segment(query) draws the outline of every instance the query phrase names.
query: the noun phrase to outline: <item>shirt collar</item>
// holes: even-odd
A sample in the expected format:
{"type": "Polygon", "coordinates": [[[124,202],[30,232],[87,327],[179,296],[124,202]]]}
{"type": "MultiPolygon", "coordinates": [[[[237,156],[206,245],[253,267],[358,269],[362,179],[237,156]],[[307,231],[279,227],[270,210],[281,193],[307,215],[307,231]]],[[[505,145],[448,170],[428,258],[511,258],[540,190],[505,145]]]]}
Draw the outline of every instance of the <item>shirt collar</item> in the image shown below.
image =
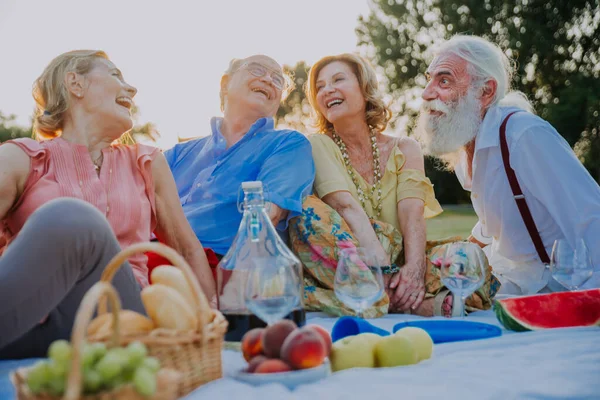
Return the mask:
{"type": "MultiPolygon", "coordinates": [[[[259,132],[263,130],[270,130],[274,129],[274,119],[269,117],[260,118],[251,126],[246,135],[259,132]]],[[[224,139],[220,130],[222,125],[223,119],[222,117],[213,117],[211,120],[211,125],[212,135],[214,139],[218,142],[224,139]]]]}
{"type": "Polygon", "coordinates": [[[482,149],[499,146],[499,132],[500,126],[504,118],[509,112],[519,110],[517,107],[509,107],[493,106],[488,109],[480,127],[477,135],[475,149],[475,153],[482,149]]]}

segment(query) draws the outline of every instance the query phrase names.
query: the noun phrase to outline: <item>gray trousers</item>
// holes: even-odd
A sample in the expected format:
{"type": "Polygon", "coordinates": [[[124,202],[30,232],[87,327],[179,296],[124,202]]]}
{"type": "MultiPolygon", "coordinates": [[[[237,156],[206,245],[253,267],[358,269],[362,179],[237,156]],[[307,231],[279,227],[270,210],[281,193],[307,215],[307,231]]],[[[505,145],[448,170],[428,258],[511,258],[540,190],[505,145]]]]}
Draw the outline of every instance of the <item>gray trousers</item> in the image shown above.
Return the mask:
{"type": "MultiPolygon", "coordinates": [[[[92,205],[77,199],[61,198],[49,202],[32,214],[18,235],[0,258],[0,359],[13,359],[46,356],[47,349],[54,340],[70,338],[76,312],[84,295],[100,278],[102,272],[113,256],[121,250],[118,242],[106,218],[92,205]],[[39,322],[47,315],[47,319],[43,324],[39,322]]],[[[119,269],[112,282],[119,294],[123,308],[146,314],[140,298],[140,287],[133,275],[130,264],[126,263],[119,269]]]]}

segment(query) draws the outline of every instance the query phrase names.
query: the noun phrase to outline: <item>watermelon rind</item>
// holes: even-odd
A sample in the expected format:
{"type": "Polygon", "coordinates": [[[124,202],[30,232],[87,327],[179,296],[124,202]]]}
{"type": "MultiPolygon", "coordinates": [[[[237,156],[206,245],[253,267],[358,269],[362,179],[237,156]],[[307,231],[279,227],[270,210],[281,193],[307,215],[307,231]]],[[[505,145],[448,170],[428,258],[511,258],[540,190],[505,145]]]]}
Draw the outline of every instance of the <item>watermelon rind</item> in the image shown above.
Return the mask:
{"type": "Polygon", "coordinates": [[[523,324],[521,324],[515,319],[509,315],[505,309],[500,301],[495,300],[493,306],[496,316],[499,321],[506,329],[519,332],[531,331],[532,329],[523,324]]]}

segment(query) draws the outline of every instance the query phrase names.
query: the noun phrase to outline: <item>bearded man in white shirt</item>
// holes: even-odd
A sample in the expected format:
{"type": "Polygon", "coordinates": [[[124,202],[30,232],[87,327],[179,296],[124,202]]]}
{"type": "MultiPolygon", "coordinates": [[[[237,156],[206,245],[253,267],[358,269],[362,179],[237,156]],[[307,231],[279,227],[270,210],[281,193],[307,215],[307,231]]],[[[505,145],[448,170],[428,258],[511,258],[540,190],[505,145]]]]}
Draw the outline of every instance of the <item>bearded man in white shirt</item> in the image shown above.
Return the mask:
{"type": "Polygon", "coordinates": [[[480,37],[458,35],[441,45],[427,71],[428,83],[422,95],[424,101],[416,131],[427,153],[441,158],[456,174],[463,187],[471,192],[471,200],[479,219],[469,239],[483,247],[496,275],[502,284],[499,294],[525,295],[539,292],[560,291],[565,288],[554,280],[548,267],[549,257],[555,240],[564,239],[573,247],[577,238],[584,239],[595,273],[580,288],[600,287],[600,188],[580,162],[568,144],[550,124],[534,114],[532,106],[522,93],[510,91],[513,69],[510,61],[498,46],[480,37]]]}

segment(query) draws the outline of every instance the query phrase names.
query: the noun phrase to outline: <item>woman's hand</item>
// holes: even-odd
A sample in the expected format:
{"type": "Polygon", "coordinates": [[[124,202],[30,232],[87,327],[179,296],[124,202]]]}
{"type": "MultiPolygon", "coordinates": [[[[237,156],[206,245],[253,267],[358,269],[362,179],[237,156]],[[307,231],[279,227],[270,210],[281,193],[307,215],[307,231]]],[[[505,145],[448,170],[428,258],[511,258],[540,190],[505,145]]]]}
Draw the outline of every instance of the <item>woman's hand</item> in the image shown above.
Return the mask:
{"type": "Polygon", "coordinates": [[[424,263],[418,263],[406,264],[400,268],[400,271],[393,275],[389,281],[388,294],[392,308],[407,311],[417,309],[423,300],[425,293],[424,279],[425,273],[425,267],[424,263]]]}

